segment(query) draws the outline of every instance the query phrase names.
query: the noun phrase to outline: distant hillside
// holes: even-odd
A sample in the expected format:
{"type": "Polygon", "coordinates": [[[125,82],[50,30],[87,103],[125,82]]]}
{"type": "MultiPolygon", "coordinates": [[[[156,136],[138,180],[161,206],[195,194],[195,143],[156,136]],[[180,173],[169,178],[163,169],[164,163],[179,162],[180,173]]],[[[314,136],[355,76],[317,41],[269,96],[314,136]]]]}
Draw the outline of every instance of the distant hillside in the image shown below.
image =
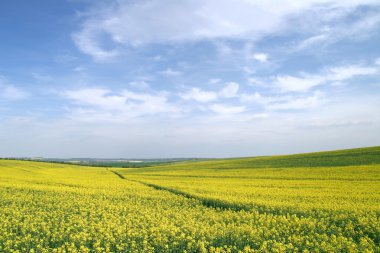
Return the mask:
{"type": "Polygon", "coordinates": [[[375,147],[357,148],[353,149],[330,151],[299,154],[290,155],[268,156],[241,158],[219,159],[206,161],[192,162],[186,162],[154,166],[149,168],[143,168],[144,171],[156,170],[185,169],[226,169],[249,168],[279,168],[302,167],[327,167],[340,166],[367,165],[380,164],[380,146],[375,147]]]}
{"type": "Polygon", "coordinates": [[[253,158],[247,158],[245,161],[250,165],[254,167],[314,167],[337,166],[365,165],[376,164],[380,164],[380,145],[375,147],[371,147],[351,149],[331,151],[318,152],[299,154],[280,156],[261,157],[253,158]]]}

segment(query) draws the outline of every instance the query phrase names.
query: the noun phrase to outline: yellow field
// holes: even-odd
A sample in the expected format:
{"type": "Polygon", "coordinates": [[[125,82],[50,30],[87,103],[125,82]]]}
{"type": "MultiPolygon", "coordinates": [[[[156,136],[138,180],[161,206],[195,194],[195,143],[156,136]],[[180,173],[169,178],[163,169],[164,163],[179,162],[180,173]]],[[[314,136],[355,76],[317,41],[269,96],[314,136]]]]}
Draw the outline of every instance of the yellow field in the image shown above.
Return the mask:
{"type": "Polygon", "coordinates": [[[326,158],[324,164],[305,155],[302,161],[295,162],[288,158],[276,165],[278,157],[264,163],[250,158],[174,164],[132,169],[99,168],[36,162],[0,160],[0,252],[380,252],[380,166],[377,161],[380,148],[372,148],[363,152],[351,165],[336,164],[343,158],[326,158]],[[359,160],[366,155],[371,158],[359,160]]]}

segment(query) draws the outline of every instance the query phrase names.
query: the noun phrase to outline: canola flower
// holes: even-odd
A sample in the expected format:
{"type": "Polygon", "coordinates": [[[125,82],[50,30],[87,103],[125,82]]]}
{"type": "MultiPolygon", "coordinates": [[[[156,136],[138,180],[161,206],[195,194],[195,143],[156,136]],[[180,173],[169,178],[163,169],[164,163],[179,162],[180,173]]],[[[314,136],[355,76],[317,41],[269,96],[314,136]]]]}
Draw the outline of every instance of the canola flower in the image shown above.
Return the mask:
{"type": "Polygon", "coordinates": [[[186,171],[174,166],[143,170],[122,170],[33,162],[0,160],[0,252],[380,252],[380,234],[379,165],[371,165],[351,167],[317,168],[311,172],[306,168],[286,169],[279,171],[275,169],[249,170],[245,168],[224,171],[208,170],[202,172],[186,171]]]}

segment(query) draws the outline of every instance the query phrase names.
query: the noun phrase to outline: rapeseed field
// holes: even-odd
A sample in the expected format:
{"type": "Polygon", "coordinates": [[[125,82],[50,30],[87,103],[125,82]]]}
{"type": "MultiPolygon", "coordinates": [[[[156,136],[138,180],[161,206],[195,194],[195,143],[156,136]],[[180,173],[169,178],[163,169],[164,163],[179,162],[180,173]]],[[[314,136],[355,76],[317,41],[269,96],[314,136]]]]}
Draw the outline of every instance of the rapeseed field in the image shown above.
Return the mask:
{"type": "Polygon", "coordinates": [[[179,163],[127,169],[89,167],[28,161],[0,160],[0,252],[380,252],[380,147],[285,156],[229,159],[179,163]]]}

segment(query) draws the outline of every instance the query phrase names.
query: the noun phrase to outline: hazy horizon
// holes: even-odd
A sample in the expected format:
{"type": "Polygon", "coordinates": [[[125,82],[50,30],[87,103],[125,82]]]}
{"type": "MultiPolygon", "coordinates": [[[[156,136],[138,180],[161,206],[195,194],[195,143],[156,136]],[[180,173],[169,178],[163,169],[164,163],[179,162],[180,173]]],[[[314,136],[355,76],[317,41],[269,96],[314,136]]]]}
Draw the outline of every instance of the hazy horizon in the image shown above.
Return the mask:
{"type": "Polygon", "coordinates": [[[380,145],[380,2],[372,0],[355,1],[311,0],[298,2],[287,0],[277,2],[253,0],[161,1],[146,0],[134,1],[126,0],[96,1],[78,0],[54,1],[42,0],[37,2],[16,0],[0,2],[0,157],[42,157],[51,158],[106,157],[147,158],[209,158],[238,157],[300,153],[380,145]]]}
{"type": "Polygon", "coordinates": [[[131,161],[136,160],[176,160],[174,159],[182,160],[201,159],[199,160],[206,159],[232,159],[239,158],[260,157],[275,156],[304,154],[313,153],[345,150],[358,149],[366,148],[379,147],[379,144],[374,146],[349,147],[337,149],[333,149],[313,150],[301,152],[293,153],[275,153],[270,155],[266,154],[256,155],[254,154],[246,156],[240,156],[228,157],[224,156],[216,157],[185,157],[100,157],[54,157],[32,156],[14,156],[0,157],[0,159],[38,159],[44,159],[44,161],[51,159],[52,161],[57,160],[71,160],[80,159],[87,160],[85,159],[98,160],[127,160],[131,161]]]}

